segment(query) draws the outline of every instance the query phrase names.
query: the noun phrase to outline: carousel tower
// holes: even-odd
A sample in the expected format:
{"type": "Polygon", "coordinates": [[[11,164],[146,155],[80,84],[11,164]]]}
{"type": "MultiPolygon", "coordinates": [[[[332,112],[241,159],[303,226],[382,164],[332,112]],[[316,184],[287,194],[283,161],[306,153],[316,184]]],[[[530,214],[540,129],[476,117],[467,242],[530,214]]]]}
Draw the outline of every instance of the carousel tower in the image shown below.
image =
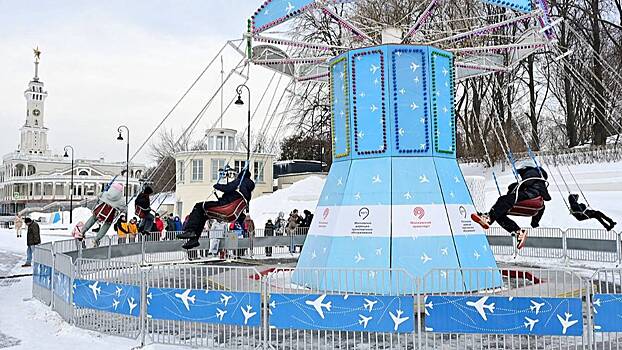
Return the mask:
{"type": "MultiPolygon", "coordinates": [[[[471,290],[485,286],[474,278],[462,279],[456,268],[496,268],[495,260],[482,229],[470,221],[469,214],[476,211],[456,159],[456,126],[454,110],[454,71],[452,54],[432,47],[404,45],[381,45],[373,47],[352,50],[333,59],[329,64],[332,121],[333,162],[317,207],[314,219],[293,277],[294,283],[320,288],[343,289],[339,282],[308,271],[323,268],[380,270],[392,268],[405,270],[414,277],[425,278],[429,270],[438,269],[435,277],[451,275],[452,280],[445,283],[428,283],[426,291],[471,290]]],[[[500,276],[489,272],[486,287],[500,285],[500,276]]],[[[412,289],[412,284],[401,282],[404,290],[412,289]]],[[[376,283],[366,277],[371,289],[376,283]]]]}

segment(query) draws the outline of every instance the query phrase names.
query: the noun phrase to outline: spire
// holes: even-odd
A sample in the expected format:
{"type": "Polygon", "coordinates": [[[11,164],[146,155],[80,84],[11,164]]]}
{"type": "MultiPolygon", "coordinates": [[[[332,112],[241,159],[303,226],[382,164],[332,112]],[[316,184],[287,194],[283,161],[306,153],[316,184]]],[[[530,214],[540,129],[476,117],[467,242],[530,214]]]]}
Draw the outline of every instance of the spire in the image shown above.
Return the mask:
{"type": "Polygon", "coordinates": [[[38,46],[34,49],[33,50],[35,58],[35,75],[33,79],[34,81],[38,81],[39,80],[38,73],[38,67],[40,60],[40,56],[42,52],[39,50],[38,46]]]}

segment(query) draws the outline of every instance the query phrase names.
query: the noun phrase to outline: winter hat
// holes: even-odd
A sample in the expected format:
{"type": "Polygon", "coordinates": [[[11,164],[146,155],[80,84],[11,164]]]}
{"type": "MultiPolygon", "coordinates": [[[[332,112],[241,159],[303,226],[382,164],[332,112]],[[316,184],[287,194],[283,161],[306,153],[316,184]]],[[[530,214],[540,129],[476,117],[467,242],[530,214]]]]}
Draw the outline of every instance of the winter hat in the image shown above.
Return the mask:
{"type": "Polygon", "coordinates": [[[516,164],[517,169],[522,169],[530,167],[536,168],[537,167],[534,161],[530,159],[529,160],[525,160],[521,161],[516,164]]]}

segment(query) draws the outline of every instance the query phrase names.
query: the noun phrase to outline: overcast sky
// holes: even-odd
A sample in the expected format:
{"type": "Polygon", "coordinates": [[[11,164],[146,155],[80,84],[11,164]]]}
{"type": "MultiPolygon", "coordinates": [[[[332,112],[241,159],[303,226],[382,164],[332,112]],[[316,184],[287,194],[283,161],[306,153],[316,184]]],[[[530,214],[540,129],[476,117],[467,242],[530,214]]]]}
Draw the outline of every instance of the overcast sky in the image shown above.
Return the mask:
{"type": "MultiPolygon", "coordinates": [[[[0,155],[16,150],[19,140],[19,129],[25,121],[25,101],[23,93],[34,74],[32,48],[38,45],[42,52],[39,76],[49,94],[46,104],[44,124],[49,128],[49,144],[54,153],[60,153],[66,144],[73,144],[77,157],[101,157],[116,161],[125,159],[124,143],[116,141],[116,127],[125,123],[131,128],[133,149],[141,143],[227,39],[239,39],[246,27],[246,20],[263,0],[105,0],[64,0],[46,1],[24,0],[0,0],[0,119],[2,123],[2,136],[0,140],[0,155]]],[[[165,126],[179,131],[193,118],[216,88],[220,68],[218,63],[165,126]]],[[[239,108],[225,122],[225,127],[244,128],[238,124],[244,114],[239,108]]],[[[252,85],[262,86],[268,73],[264,71],[252,76],[252,85]]],[[[230,69],[238,57],[229,50],[225,57],[225,70],[230,69]]],[[[199,126],[203,130],[217,118],[211,110],[199,126]]],[[[237,78],[225,93],[225,98],[232,98],[237,78]]],[[[142,152],[140,160],[147,161],[147,152],[142,152]]]]}

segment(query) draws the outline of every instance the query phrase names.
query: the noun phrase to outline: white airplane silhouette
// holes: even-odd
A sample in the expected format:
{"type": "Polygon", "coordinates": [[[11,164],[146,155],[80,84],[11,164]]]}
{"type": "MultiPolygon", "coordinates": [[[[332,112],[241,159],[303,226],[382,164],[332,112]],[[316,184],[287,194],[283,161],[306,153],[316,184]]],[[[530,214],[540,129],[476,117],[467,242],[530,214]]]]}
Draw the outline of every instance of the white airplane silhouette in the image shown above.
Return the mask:
{"type": "Polygon", "coordinates": [[[416,62],[412,62],[410,66],[411,69],[414,73],[420,66],[415,63],[416,62]]]}
{"type": "Polygon", "coordinates": [[[287,14],[291,13],[294,10],[295,6],[290,2],[288,2],[288,6],[285,9],[287,14]]]}
{"type": "Polygon", "coordinates": [[[337,181],[337,186],[339,186],[343,185],[343,181],[342,178],[339,178],[337,181]]]}
{"type": "Polygon", "coordinates": [[[380,67],[373,64],[372,64],[370,68],[370,72],[373,74],[375,74],[380,68],[380,67]]]}
{"type": "Polygon", "coordinates": [[[360,314],[359,313],[360,320],[357,322],[361,325],[363,325],[363,328],[366,329],[369,321],[374,317],[366,317],[360,314]]]}
{"type": "Polygon", "coordinates": [[[382,182],[380,176],[381,175],[377,175],[372,178],[372,183],[380,183],[382,182]]]}
{"type": "Polygon", "coordinates": [[[244,324],[246,325],[248,324],[248,320],[257,314],[256,312],[251,312],[253,306],[247,305],[246,309],[242,308],[241,309],[244,316],[244,324]]]}
{"type": "Polygon", "coordinates": [[[91,285],[88,286],[92,291],[94,295],[95,300],[97,300],[98,294],[101,294],[101,287],[98,287],[98,285],[99,281],[97,281],[91,285]]]}
{"type": "Polygon", "coordinates": [[[578,323],[578,320],[575,320],[571,321],[570,319],[572,316],[572,314],[566,312],[565,314],[565,318],[563,318],[559,315],[557,315],[557,317],[561,324],[563,328],[562,330],[562,334],[566,334],[568,328],[578,323]]]}
{"type": "Polygon", "coordinates": [[[443,67],[442,74],[446,76],[449,72],[446,67],[443,67]]]}
{"type": "Polygon", "coordinates": [[[373,104],[370,106],[370,110],[372,113],[378,110],[378,107],[374,104],[373,104]]]}
{"type": "Polygon", "coordinates": [[[130,298],[128,299],[129,311],[130,315],[131,315],[133,310],[138,304],[134,302],[135,300],[134,298],[130,298]]]}
{"type": "Polygon", "coordinates": [[[445,248],[441,248],[441,251],[442,255],[448,255],[448,249],[446,246],[445,248]]]}
{"type": "Polygon", "coordinates": [[[433,259],[431,258],[425,253],[423,253],[423,254],[420,258],[423,263],[424,264],[425,264],[431,260],[433,259]]]}
{"type": "Polygon", "coordinates": [[[368,299],[364,298],[364,302],[365,302],[363,306],[370,312],[372,312],[374,305],[377,304],[378,301],[372,301],[368,299]]]}
{"type": "Polygon", "coordinates": [[[403,313],[403,311],[398,309],[397,311],[396,309],[396,315],[395,315],[391,312],[389,312],[389,314],[394,323],[394,331],[397,331],[399,326],[400,325],[405,322],[410,318],[408,317],[401,317],[403,313]]]}
{"type": "Polygon", "coordinates": [[[399,90],[400,94],[404,95],[406,92],[407,91],[403,88],[399,90]]]}
{"type": "Polygon", "coordinates": [[[327,295],[323,294],[315,300],[311,301],[311,300],[304,301],[306,305],[313,306],[316,311],[322,319],[324,319],[324,315],[323,308],[324,308],[328,311],[330,311],[332,306],[332,302],[323,303],[323,302],[327,295]]]}
{"type": "Polygon", "coordinates": [[[224,294],[221,294],[220,301],[220,302],[224,304],[225,308],[227,306],[229,301],[232,297],[233,296],[228,296],[224,294]]]}
{"type": "Polygon", "coordinates": [[[375,250],[375,254],[378,256],[382,255],[382,248],[378,248],[375,250]]]}
{"type": "Polygon", "coordinates": [[[117,297],[120,297],[122,290],[122,288],[118,287],[114,287],[116,288],[116,292],[115,293],[117,297]]]}
{"type": "Polygon", "coordinates": [[[434,306],[432,301],[428,302],[430,303],[425,303],[424,306],[424,313],[429,316],[428,308],[432,310],[434,306]]]}
{"type": "Polygon", "coordinates": [[[216,317],[221,321],[223,320],[223,318],[227,312],[226,310],[222,310],[218,308],[217,309],[216,317]]]}
{"type": "Polygon", "coordinates": [[[359,139],[360,137],[360,139],[364,138],[365,135],[364,132],[360,131],[357,135],[359,139]]]}
{"type": "Polygon", "coordinates": [[[596,299],[593,303],[593,305],[600,307],[601,305],[601,301],[600,299],[596,299]]]}
{"type": "MultiPolygon", "coordinates": [[[[430,182],[426,175],[422,175],[419,177],[420,183],[428,183],[430,182]]],[[[425,148],[425,145],[424,146],[425,148]]]]}
{"type": "Polygon", "coordinates": [[[473,254],[476,260],[480,260],[479,259],[481,255],[476,251],[474,251],[474,254],[473,254]]]}
{"type": "Polygon", "coordinates": [[[361,256],[360,252],[357,252],[357,254],[354,258],[356,263],[358,263],[366,259],[362,256],[361,256]]]}
{"type": "Polygon", "coordinates": [[[358,200],[361,198],[360,192],[357,192],[354,196],[355,199],[358,200]]]}
{"type": "Polygon", "coordinates": [[[419,107],[414,101],[410,106],[411,110],[413,110],[413,111],[419,108],[419,107]]]}
{"type": "Polygon", "coordinates": [[[119,304],[119,301],[115,300],[114,298],[113,301],[112,307],[113,306],[116,311],[119,304]]]}
{"type": "Polygon", "coordinates": [[[188,311],[189,311],[189,300],[193,305],[195,302],[195,295],[191,296],[188,295],[191,291],[191,289],[187,289],[182,293],[175,293],[175,297],[180,299],[188,311]]]}
{"type": "Polygon", "coordinates": [[[532,300],[530,300],[532,306],[530,306],[530,310],[535,312],[535,313],[537,316],[540,311],[541,307],[545,305],[545,303],[538,303],[532,300]]]}
{"type": "Polygon", "coordinates": [[[465,303],[468,306],[474,307],[476,310],[480,315],[484,321],[487,321],[487,317],[485,311],[485,309],[489,309],[490,313],[494,313],[495,306],[494,308],[495,303],[488,304],[485,304],[489,297],[485,296],[474,302],[469,301],[465,303]]]}
{"type": "Polygon", "coordinates": [[[311,257],[312,259],[316,259],[317,257],[316,251],[314,251],[316,250],[312,251],[311,257]]]}
{"type": "Polygon", "coordinates": [[[412,199],[412,196],[410,192],[406,192],[404,195],[404,198],[407,199],[412,199]]]}
{"type": "Polygon", "coordinates": [[[534,320],[531,319],[527,317],[525,317],[525,321],[526,321],[524,324],[526,328],[528,328],[530,332],[534,330],[533,329],[536,323],[540,321],[538,319],[534,320]]]}

